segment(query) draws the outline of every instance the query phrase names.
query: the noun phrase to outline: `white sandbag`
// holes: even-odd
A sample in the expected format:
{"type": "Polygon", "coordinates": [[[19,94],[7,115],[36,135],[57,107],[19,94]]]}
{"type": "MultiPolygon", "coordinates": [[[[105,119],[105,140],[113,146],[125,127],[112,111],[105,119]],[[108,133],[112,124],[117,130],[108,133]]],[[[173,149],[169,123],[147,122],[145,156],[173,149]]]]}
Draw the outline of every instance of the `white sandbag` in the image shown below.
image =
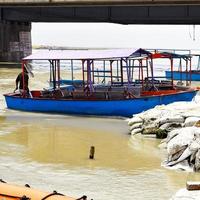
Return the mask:
{"type": "Polygon", "coordinates": [[[199,117],[200,119],[200,109],[198,108],[199,109],[184,111],[186,112],[182,113],[182,115],[185,119],[189,117],[199,117]]]}
{"type": "Polygon", "coordinates": [[[145,112],[144,112],[142,116],[139,116],[145,121],[155,121],[157,119],[161,118],[162,116],[166,116],[171,114],[171,112],[167,110],[162,109],[158,109],[157,107],[154,108],[149,110],[145,112]]]}
{"type": "Polygon", "coordinates": [[[161,125],[167,123],[183,123],[184,122],[184,118],[182,116],[178,115],[173,115],[169,116],[165,116],[159,119],[158,118],[158,123],[161,125]]]}
{"type": "Polygon", "coordinates": [[[131,118],[128,123],[129,126],[133,126],[131,125],[138,123],[143,123],[143,121],[140,117],[136,116],[132,118],[131,118]]]}
{"type": "Polygon", "coordinates": [[[168,131],[174,129],[176,129],[182,127],[181,124],[182,123],[167,123],[163,124],[158,128],[162,130],[167,130],[168,131]]]}
{"type": "Polygon", "coordinates": [[[182,146],[189,145],[194,138],[194,134],[198,134],[198,131],[200,135],[200,129],[196,127],[186,127],[184,128],[179,129],[179,134],[174,137],[168,142],[167,146],[167,150],[168,156],[171,155],[172,155],[179,151],[182,147],[182,146]]]}
{"type": "Polygon", "coordinates": [[[196,122],[200,120],[200,117],[190,117],[186,118],[186,119],[184,123],[184,126],[187,127],[189,127],[195,125],[196,122]]]}
{"type": "Polygon", "coordinates": [[[131,132],[133,129],[141,128],[143,124],[144,123],[136,123],[134,124],[129,128],[131,132]]]}
{"type": "Polygon", "coordinates": [[[166,144],[167,143],[181,132],[180,128],[173,130],[169,132],[168,132],[166,140],[166,144]]]}
{"type": "Polygon", "coordinates": [[[136,128],[138,129],[134,129],[131,131],[131,135],[134,135],[142,132],[142,128],[136,128]]]}

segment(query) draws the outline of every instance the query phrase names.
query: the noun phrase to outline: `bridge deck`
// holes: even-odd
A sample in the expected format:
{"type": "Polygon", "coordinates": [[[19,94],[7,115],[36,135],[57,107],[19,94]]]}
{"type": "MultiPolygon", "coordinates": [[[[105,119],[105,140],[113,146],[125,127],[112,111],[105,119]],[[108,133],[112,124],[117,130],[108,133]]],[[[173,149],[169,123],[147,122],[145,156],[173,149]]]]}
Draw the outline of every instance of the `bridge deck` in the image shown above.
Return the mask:
{"type": "Polygon", "coordinates": [[[52,6],[56,4],[69,5],[69,6],[72,5],[179,5],[183,4],[188,5],[200,4],[200,0],[0,0],[0,5],[27,5],[27,6],[31,4],[32,5],[41,5],[52,6]]]}

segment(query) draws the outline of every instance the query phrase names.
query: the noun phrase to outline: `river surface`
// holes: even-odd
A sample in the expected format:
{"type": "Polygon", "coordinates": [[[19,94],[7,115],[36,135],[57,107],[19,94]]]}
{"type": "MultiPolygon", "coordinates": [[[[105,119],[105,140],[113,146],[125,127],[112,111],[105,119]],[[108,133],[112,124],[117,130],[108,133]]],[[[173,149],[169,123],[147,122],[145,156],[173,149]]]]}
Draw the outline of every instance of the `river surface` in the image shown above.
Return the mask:
{"type": "MultiPolygon", "coordinates": [[[[159,200],[168,199],[179,189],[185,186],[187,180],[198,179],[199,174],[171,170],[161,167],[161,163],[165,156],[165,152],[157,147],[160,141],[153,138],[136,136],[132,138],[128,133],[128,129],[127,122],[123,119],[104,118],[46,114],[22,112],[7,109],[5,103],[4,98],[2,94],[13,91],[15,87],[15,78],[21,69],[14,69],[0,68],[0,178],[10,183],[14,183],[19,185],[23,185],[27,183],[33,187],[38,189],[51,192],[55,190],[61,193],[78,198],[84,194],[88,196],[88,199],[101,200],[114,200],[118,199],[129,200],[159,200]],[[88,160],[89,151],[91,146],[95,146],[95,160],[88,160]]],[[[47,69],[41,67],[40,70],[35,71],[35,78],[31,78],[30,83],[30,88],[42,88],[48,85],[47,81],[49,76],[47,69]]]]}

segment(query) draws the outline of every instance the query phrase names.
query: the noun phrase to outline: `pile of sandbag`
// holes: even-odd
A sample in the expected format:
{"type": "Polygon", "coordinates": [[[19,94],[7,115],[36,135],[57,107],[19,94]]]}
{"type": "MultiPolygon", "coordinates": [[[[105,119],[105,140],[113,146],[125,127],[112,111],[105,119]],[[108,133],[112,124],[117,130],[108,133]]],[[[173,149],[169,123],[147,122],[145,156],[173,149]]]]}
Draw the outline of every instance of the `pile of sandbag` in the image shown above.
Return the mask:
{"type": "Polygon", "coordinates": [[[199,123],[200,125],[200,103],[194,102],[176,102],[171,104],[165,105],[157,106],[154,108],[144,112],[135,115],[130,119],[128,121],[129,128],[132,135],[139,133],[144,134],[157,134],[157,135],[165,133],[165,136],[167,136],[167,133],[172,130],[177,128],[194,126],[194,125],[199,123]]]}
{"type": "Polygon", "coordinates": [[[191,169],[195,171],[200,171],[200,101],[193,101],[191,102],[176,102],[171,104],[158,106],[154,108],[144,112],[135,115],[130,119],[128,121],[129,128],[132,135],[139,134],[137,133],[146,134],[156,134],[156,136],[162,136],[162,138],[165,138],[161,143],[160,147],[166,148],[167,155],[167,159],[164,161],[163,165],[167,167],[172,167],[184,169],[191,169]]]}

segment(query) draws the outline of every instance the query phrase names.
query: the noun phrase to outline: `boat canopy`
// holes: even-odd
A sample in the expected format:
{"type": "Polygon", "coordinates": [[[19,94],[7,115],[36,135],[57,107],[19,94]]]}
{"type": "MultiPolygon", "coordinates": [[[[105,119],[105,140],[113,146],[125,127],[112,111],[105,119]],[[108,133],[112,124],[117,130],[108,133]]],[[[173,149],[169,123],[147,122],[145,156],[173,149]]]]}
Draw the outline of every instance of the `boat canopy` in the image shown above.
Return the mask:
{"type": "Polygon", "coordinates": [[[187,55],[177,54],[169,52],[160,52],[152,54],[152,58],[180,58],[187,59],[191,58],[191,55],[187,55]]]}
{"type": "Polygon", "coordinates": [[[141,57],[147,57],[151,55],[151,52],[141,48],[137,49],[132,48],[130,49],[114,49],[94,50],[53,50],[41,51],[37,53],[35,53],[24,58],[23,59],[24,61],[33,60],[85,60],[89,59],[93,60],[102,59],[108,59],[112,60],[112,59],[141,57]]]}

